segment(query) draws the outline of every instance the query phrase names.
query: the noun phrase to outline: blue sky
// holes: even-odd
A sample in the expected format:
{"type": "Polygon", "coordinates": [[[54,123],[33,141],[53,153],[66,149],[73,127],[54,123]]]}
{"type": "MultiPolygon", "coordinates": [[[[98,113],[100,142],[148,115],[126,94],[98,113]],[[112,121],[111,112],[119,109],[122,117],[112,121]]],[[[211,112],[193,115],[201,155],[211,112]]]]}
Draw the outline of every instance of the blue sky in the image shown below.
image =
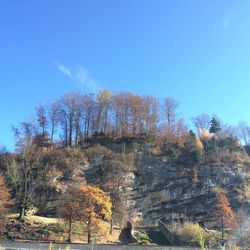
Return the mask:
{"type": "Polygon", "coordinates": [[[30,116],[34,111],[34,107],[40,103],[46,103],[70,91],[94,92],[99,88],[108,88],[113,92],[126,90],[140,94],[149,94],[160,97],[167,96],[173,97],[181,103],[179,111],[186,120],[203,112],[211,114],[215,113],[227,123],[236,124],[240,120],[250,121],[250,1],[212,0],[128,0],[124,1],[120,0],[39,0],[0,0],[0,106],[0,143],[12,150],[14,141],[11,126],[17,124],[30,116]]]}

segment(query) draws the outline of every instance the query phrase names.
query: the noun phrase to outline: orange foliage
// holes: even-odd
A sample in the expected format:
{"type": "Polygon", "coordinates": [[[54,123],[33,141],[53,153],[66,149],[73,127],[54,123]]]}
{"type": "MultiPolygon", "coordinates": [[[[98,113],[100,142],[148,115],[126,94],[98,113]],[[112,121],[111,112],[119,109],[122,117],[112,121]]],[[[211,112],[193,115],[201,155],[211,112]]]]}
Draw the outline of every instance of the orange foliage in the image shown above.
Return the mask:
{"type": "Polygon", "coordinates": [[[111,216],[111,204],[110,197],[106,194],[100,188],[91,186],[81,186],[77,188],[78,193],[76,197],[79,203],[81,208],[83,221],[88,225],[90,217],[93,219],[104,219],[109,220],[111,216]]]}
{"type": "Polygon", "coordinates": [[[217,209],[217,213],[219,216],[227,218],[232,219],[234,218],[234,214],[229,204],[229,202],[227,198],[224,194],[219,194],[217,198],[217,202],[216,207],[217,209]]]}
{"type": "Polygon", "coordinates": [[[5,184],[5,180],[3,176],[3,175],[0,174],[0,230],[4,223],[5,216],[8,210],[8,206],[11,204],[10,195],[10,194],[5,184]]]}
{"type": "Polygon", "coordinates": [[[217,218],[218,218],[220,222],[220,226],[222,233],[222,238],[224,238],[224,233],[225,227],[229,227],[234,228],[236,225],[236,221],[235,216],[227,198],[224,194],[219,194],[217,198],[216,211],[217,218]]]}
{"type": "Polygon", "coordinates": [[[103,191],[100,188],[92,186],[83,186],[71,188],[68,192],[63,198],[61,205],[61,215],[65,220],[69,222],[69,239],[71,242],[72,223],[76,221],[80,221],[86,224],[88,237],[88,243],[91,242],[92,232],[95,228],[97,228],[101,221],[106,220],[110,220],[111,216],[111,209],[112,205],[111,204],[110,197],[103,191]]]}

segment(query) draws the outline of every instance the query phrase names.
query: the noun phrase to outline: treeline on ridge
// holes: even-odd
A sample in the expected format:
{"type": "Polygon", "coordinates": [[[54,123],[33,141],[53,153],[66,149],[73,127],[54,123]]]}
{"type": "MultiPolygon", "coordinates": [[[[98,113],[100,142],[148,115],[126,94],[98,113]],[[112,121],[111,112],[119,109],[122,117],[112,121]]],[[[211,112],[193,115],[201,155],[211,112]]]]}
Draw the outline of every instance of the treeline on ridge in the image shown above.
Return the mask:
{"type": "MultiPolygon", "coordinates": [[[[141,96],[127,92],[122,92],[113,94],[108,90],[100,90],[97,95],[93,94],[69,93],[54,101],[48,105],[40,105],[36,107],[36,118],[32,121],[28,121],[22,122],[20,127],[28,137],[34,137],[38,144],[50,145],[56,142],[63,146],[69,147],[82,145],[90,138],[94,136],[119,137],[143,137],[150,141],[155,141],[159,140],[176,141],[180,140],[188,133],[188,127],[178,113],[178,109],[179,103],[172,98],[165,97],[161,99],[150,96],[141,96]]],[[[206,114],[202,114],[192,118],[193,124],[197,131],[198,135],[205,133],[210,129],[212,118],[219,122],[220,135],[238,137],[248,144],[250,140],[250,127],[242,121],[237,129],[224,124],[218,119],[206,114]]],[[[15,129],[16,135],[20,133],[19,129],[15,129]]]]}

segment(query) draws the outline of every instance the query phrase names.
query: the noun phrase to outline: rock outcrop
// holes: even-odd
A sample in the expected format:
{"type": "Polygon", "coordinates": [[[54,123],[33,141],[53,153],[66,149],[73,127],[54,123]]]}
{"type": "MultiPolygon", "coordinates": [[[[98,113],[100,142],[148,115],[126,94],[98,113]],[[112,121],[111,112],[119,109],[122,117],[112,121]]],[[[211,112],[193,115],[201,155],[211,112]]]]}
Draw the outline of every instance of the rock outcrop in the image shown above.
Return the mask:
{"type": "Polygon", "coordinates": [[[138,160],[137,171],[133,189],[130,201],[130,209],[132,212],[134,221],[140,221],[141,225],[155,225],[159,219],[165,223],[178,222],[182,222],[189,220],[208,226],[213,219],[208,212],[214,207],[216,201],[216,197],[219,192],[225,192],[229,198],[232,208],[236,211],[242,205],[247,211],[250,207],[250,199],[248,190],[248,183],[250,178],[248,165],[242,165],[238,164],[231,166],[217,165],[201,165],[195,168],[189,167],[181,167],[167,163],[165,155],[155,156],[149,153],[149,149],[145,148],[138,153],[138,160]]]}
{"type": "Polygon", "coordinates": [[[127,222],[127,226],[123,228],[119,236],[119,241],[123,244],[131,244],[136,243],[138,242],[136,238],[134,237],[133,232],[133,227],[131,223],[132,222],[127,222]]]}

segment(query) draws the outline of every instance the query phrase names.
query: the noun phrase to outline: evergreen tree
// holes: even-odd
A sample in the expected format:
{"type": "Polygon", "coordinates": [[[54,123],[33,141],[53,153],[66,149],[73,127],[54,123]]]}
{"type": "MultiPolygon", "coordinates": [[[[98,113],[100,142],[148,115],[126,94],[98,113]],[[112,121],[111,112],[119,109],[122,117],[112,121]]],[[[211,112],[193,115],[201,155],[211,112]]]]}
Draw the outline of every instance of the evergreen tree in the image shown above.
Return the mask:
{"type": "Polygon", "coordinates": [[[209,132],[215,134],[219,132],[220,130],[221,132],[221,129],[219,121],[214,117],[211,119],[210,125],[209,132]]]}

